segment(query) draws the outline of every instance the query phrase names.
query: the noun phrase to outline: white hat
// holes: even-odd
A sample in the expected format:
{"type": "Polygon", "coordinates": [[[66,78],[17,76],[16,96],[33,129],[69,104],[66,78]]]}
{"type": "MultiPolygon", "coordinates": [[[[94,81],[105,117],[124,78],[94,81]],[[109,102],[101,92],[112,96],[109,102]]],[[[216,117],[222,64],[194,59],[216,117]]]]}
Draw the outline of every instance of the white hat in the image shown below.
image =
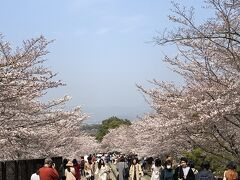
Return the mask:
{"type": "Polygon", "coordinates": [[[67,161],[69,162],[65,165],[68,167],[72,167],[73,165],[74,164],[70,161],[67,161]]]}

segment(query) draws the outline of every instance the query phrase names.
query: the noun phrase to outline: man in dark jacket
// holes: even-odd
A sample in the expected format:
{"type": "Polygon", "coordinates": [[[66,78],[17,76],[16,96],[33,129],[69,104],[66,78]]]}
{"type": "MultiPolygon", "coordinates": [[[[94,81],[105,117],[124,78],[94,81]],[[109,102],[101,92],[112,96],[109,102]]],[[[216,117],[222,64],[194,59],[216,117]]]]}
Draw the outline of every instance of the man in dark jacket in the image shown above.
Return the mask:
{"type": "Polygon", "coordinates": [[[213,180],[215,179],[213,174],[210,170],[209,172],[210,164],[210,163],[206,161],[202,163],[201,166],[201,172],[200,170],[196,176],[196,180],[213,180]]]}
{"type": "Polygon", "coordinates": [[[175,170],[174,176],[174,180],[195,180],[195,176],[192,170],[188,165],[187,162],[188,164],[188,159],[184,157],[183,156],[180,160],[180,166],[178,166],[175,170]]]}

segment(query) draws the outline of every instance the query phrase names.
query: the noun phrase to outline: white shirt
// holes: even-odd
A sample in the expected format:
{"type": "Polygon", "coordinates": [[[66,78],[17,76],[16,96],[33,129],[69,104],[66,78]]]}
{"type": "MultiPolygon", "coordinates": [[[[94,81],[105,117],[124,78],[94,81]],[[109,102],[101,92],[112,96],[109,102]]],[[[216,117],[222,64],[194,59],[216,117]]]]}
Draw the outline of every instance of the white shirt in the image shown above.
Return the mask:
{"type": "Polygon", "coordinates": [[[181,168],[183,169],[184,177],[186,177],[190,169],[190,167],[185,167],[187,168],[181,168]]]}
{"type": "Polygon", "coordinates": [[[35,172],[33,175],[32,173],[30,180],[40,180],[39,174],[38,176],[35,172]]]}
{"type": "Polygon", "coordinates": [[[159,180],[160,174],[160,172],[162,168],[161,166],[158,167],[153,164],[152,167],[152,171],[151,180],[159,180]]]}

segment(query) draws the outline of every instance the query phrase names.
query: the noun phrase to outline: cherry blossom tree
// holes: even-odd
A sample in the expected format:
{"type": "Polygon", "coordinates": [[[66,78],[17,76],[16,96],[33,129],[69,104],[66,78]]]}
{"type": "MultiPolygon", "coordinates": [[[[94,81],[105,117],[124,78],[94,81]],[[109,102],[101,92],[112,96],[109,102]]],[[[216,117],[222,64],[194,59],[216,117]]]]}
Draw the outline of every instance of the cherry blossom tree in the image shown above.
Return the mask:
{"type": "Polygon", "coordinates": [[[178,4],[174,4],[175,9],[173,11],[176,15],[170,16],[170,20],[179,24],[179,28],[175,31],[170,31],[162,36],[155,38],[155,42],[159,45],[173,44],[178,48],[178,54],[174,57],[166,56],[165,62],[171,65],[173,70],[182,77],[184,82],[181,86],[174,83],[164,82],[156,80],[151,81],[155,88],[148,90],[141,86],[138,86],[141,91],[146,94],[151,106],[156,112],[143,118],[127,128],[121,127],[112,131],[104,137],[103,141],[106,147],[119,150],[123,152],[132,152],[144,155],[151,155],[174,151],[179,153],[185,149],[188,150],[192,147],[199,147],[207,152],[221,157],[227,159],[235,159],[240,161],[239,150],[240,128],[239,97],[240,92],[239,83],[239,46],[239,15],[240,1],[234,0],[227,1],[211,0],[206,1],[209,10],[215,10],[215,17],[206,20],[205,23],[198,25],[194,22],[194,13],[191,8],[188,12],[185,7],[182,10],[178,4]]]}
{"type": "Polygon", "coordinates": [[[90,136],[87,134],[79,134],[81,135],[71,137],[67,137],[67,136],[60,139],[61,140],[57,143],[55,144],[59,144],[62,146],[56,146],[53,148],[52,149],[53,154],[60,154],[64,157],[68,159],[79,159],[81,156],[86,155],[102,152],[101,150],[102,150],[100,145],[97,141],[94,136],[90,136]]]}
{"type": "MultiPolygon", "coordinates": [[[[0,146],[1,148],[0,159],[13,159],[39,157],[51,154],[54,154],[54,149],[65,145],[60,138],[64,138],[66,141],[70,138],[81,135],[78,133],[73,134],[73,132],[78,132],[79,124],[88,116],[78,107],[68,111],[63,108],[65,104],[69,99],[68,95],[55,100],[51,100],[45,103],[42,99],[49,89],[56,88],[65,84],[60,81],[55,80],[56,75],[50,70],[44,67],[44,56],[49,52],[45,49],[50,42],[48,41],[42,36],[38,38],[29,40],[23,42],[23,46],[13,51],[9,42],[5,41],[4,40],[2,35],[0,35],[0,125],[0,146]]],[[[61,151],[57,153],[61,156],[61,151]]]]}
{"type": "Polygon", "coordinates": [[[183,84],[179,85],[172,83],[153,80],[154,88],[148,90],[141,86],[138,86],[141,91],[145,93],[151,106],[155,111],[154,118],[159,120],[155,124],[161,124],[169,128],[167,136],[176,136],[177,139],[184,139],[184,146],[189,143],[193,147],[199,147],[208,152],[226,159],[234,159],[240,161],[240,33],[240,26],[239,22],[240,18],[240,0],[206,0],[207,8],[214,11],[215,15],[199,25],[194,22],[194,9],[181,8],[178,4],[174,4],[173,16],[168,16],[172,22],[177,23],[179,28],[166,33],[155,38],[155,41],[159,46],[171,44],[176,46],[178,53],[175,57],[166,56],[165,60],[172,68],[183,80],[183,84]]]}
{"type": "Polygon", "coordinates": [[[131,126],[126,125],[122,125],[119,127],[114,129],[110,129],[108,134],[105,135],[101,143],[102,149],[107,152],[110,151],[116,151],[124,153],[130,153],[134,146],[135,144],[133,143],[137,141],[136,140],[134,136],[135,134],[131,126]]]}
{"type": "Polygon", "coordinates": [[[128,154],[132,153],[136,154],[140,157],[149,156],[157,156],[171,153],[174,154],[180,151],[177,147],[181,140],[177,140],[170,134],[172,133],[171,128],[167,125],[161,123],[163,119],[158,119],[152,115],[147,115],[142,118],[136,121],[129,126],[121,126],[116,129],[112,129],[108,134],[104,136],[102,143],[102,148],[105,147],[105,151],[111,151],[116,150],[123,153],[128,154]]]}

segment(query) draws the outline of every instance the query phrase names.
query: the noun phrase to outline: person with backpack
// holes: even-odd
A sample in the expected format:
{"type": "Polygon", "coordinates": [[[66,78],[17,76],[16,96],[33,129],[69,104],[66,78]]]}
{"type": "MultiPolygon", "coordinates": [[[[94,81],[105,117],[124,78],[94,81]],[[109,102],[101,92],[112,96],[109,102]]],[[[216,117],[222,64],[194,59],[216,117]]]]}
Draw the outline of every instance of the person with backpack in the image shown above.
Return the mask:
{"type": "Polygon", "coordinates": [[[209,170],[210,168],[210,163],[208,161],[204,161],[201,165],[201,169],[196,175],[196,180],[213,180],[215,179],[213,173],[209,170]]]}
{"type": "Polygon", "coordinates": [[[198,171],[195,167],[195,162],[193,160],[189,160],[188,166],[190,167],[195,175],[196,178],[196,174],[198,173],[198,171]]]}
{"type": "Polygon", "coordinates": [[[160,178],[160,180],[173,180],[174,171],[172,167],[172,161],[168,159],[169,160],[166,160],[164,164],[164,168],[161,173],[160,178]]]}

